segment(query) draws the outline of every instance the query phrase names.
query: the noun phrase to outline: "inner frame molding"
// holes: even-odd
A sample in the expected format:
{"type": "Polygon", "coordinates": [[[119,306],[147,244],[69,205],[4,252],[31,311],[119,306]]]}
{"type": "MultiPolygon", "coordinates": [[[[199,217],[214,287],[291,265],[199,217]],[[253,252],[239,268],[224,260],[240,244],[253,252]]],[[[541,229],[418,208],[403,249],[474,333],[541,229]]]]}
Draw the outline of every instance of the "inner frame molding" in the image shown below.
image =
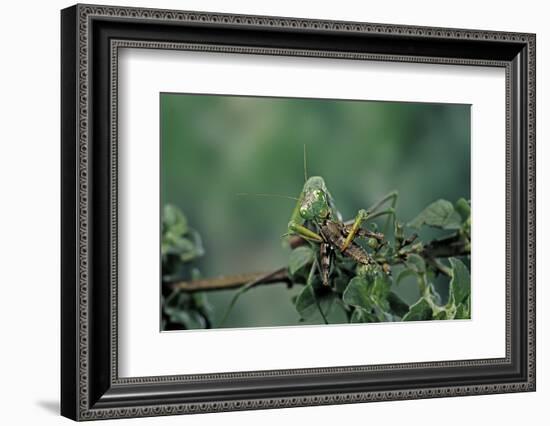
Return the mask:
{"type": "MultiPolygon", "coordinates": [[[[403,368],[403,366],[419,366],[420,364],[437,368],[444,366],[473,365],[483,365],[492,362],[503,362],[499,355],[485,356],[460,356],[456,355],[452,358],[430,363],[423,360],[384,360],[383,363],[386,367],[382,367],[379,365],[362,365],[371,363],[365,357],[357,362],[346,360],[342,360],[338,367],[332,367],[326,370],[325,365],[331,365],[330,362],[321,363],[317,361],[317,366],[281,366],[282,369],[274,371],[253,371],[259,368],[256,366],[243,366],[238,370],[231,370],[240,372],[227,372],[214,374],[189,372],[178,374],[176,377],[181,380],[189,380],[190,378],[197,377],[218,379],[223,378],[232,379],[245,377],[264,376],[268,373],[272,375],[291,375],[298,370],[311,373],[330,372],[341,371],[339,372],[368,371],[384,369],[386,370],[398,368],[403,368]],[[489,358],[496,358],[490,361],[489,358]],[[471,361],[476,359],[476,363],[471,361]],[[479,361],[478,358],[484,358],[479,361]]],[[[232,47],[190,44],[178,43],[172,43],[144,42],[115,39],[111,41],[111,60],[113,77],[112,78],[113,85],[111,99],[111,107],[113,118],[116,116],[115,112],[120,108],[121,116],[122,121],[118,125],[125,127],[124,109],[123,102],[126,106],[130,105],[125,101],[124,95],[128,95],[128,89],[122,89],[126,83],[121,84],[121,92],[119,92],[115,82],[117,75],[123,75],[126,79],[128,68],[124,69],[124,61],[122,58],[131,51],[136,52],[152,52],[155,50],[159,52],[172,51],[175,55],[179,52],[199,52],[203,53],[220,52],[227,54],[236,50],[232,47]],[[121,55],[121,62],[119,63],[119,55],[121,55]],[[121,106],[117,106],[120,100],[121,106]]],[[[510,312],[510,293],[506,291],[505,276],[503,268],[502,293],[502,335],[502,357],[510,361],[510,345],[511,341],[510,336],[511,323],[509,314],[505,319],[505,311],[510,312]],[[509,347],[507,352],[505,346],[509,347]]],[[[128,378],[130,376],[141,376],[140,372],[128,374],[128,370],[126,370],[126,364],[121,364],[121,368],[118,375],[123,377],[117,377],[116,372],[113,372],[112,380],[121,380],[121,383],[132,382],[138,383],[143,383],[150,379],[150,376],[157,376],[165,374],[172,374],[178,370],[173,368],[172,371],[144,373],[148,377],[128,378]]],[[[399,64],[406,67],[408,63],[416,64],[410,56],[394,58],[390,56],[388,61],[384,55],[354,54],[355,63],[362,60],[372,63],[375,61],[383,61],[384,64],[399,64]]],[[[504,90],[507,78],[509,80],[510,71],[505,62],[475,60],[471,60],[468,65],[480,67],[480,64],[488,69],[502,70],[502,89],[504,90]]],[[[111,133],[113,137],[111,141],[112,163],[115,164],[117,160],[118,144],[123,144],[129,142],[121,132],[120,136],[121,140],[117,140],[118,136],[117,132],[117,121],[111,121],[111,133]]],[[[502,103],[500,101],[498,106],[502,105],[502,138],[497,140],[503,144],[498,146],[499,153],[502,148],[502,169],[500,169],[498,175],[504,175],[504,166],[506,153],[504,143],[506,138],[504,122],[504,117],[506,113],[504,106],[505,102],[505,97],[503,92],[502,103]]],[[[289,50],[283,53],[284,57],[316,58],[318,54],[332,55],[335,52],[303,51],[299,51],[289,50]]],[[[113,312],[125,310],[124,306],[129,306],[130,302],[123,296],[128,296],[128,288],[124,289],[125,284],[121,284],[117,286],[119,294],[118,298],[122,297],[120,304],[113,303],[113,312]]],[[[125,328],[128,324],[132,324],[135,331],[139,330],[132,321],[128,322],[128,317],[123,316],[124,320],[119,324],[118,333],[112,347],[116,347],[117,342],[120,342],[121,337],[123,342],[129,329],[125,328]]],[[[260,60],[264,57],[269,57],[270,49],[262,48],[262,52],[268,52],[261,56],[257,54],[260,49],[246,49],[247,54],[253,55],[260,60]]],[[[502,181],[502,207],[497,211],[502,212],[502,229],[505,228],[504,199],[505,185],[502,181]]],[[[114,206],[112,213],[112,223],[119,223],[123,225],[118,218],[121,213],[116,211],[114,206]]],[[[122,350],[117,350],[118,357],[124,360],[128,360],[128,349],[122,350]]],[[[502,234],[502,264],[504,264],[505,251],[506,251],[504,234],[502,234]]],[[[126,199],[123,192],[128,189],[125,183],[118,190],[122,200],[126,199]]],[[[343,58],[341,66],[345,66],[351,55],[343,54],[338,55],[343,58]]],[[[179,351],[174,348],[171,349],[164,346],[163,350],[171,353],[179,351]]],[[[117,285],[115,280],[123,278],[112,275],[113,286],[117,285]]],[[[117,260],[116,256],[112,255],[111,264],[115,264],[117,260]]],[[[192,361],[191,358],[185,360],[185,365],[191,365],[192,361]]],[[[123,169],[123,163],[128,160],[122,160],[120,173],[124,174],[123,169]]],[[[224,371],[223,366],[217,366],[216,371],[224,371]]],[[[452,65],[450,60],[446,60],[443,65],[452,65]]],[[[231,54],[238,61],[238,54],[231,54]]],[[[121,211],[127,210],[127,207],[121,206],[121,211]]],[[[134,334],[134,340],[139,340],[138,336],[134,334]]],[[[121,233],[122,241],[124,241],[124,233],[121,233]]],[[[262,355],[257,355],[256,359],[262,358],[262,355]]],[[[132,350],[138,350],[141,354],[143,351],[136,348],[132,350]]],[[[439,359],[436,355],[430,359],[439,359]]],[[[113,366],[118,360],[113,359],[113,366]]],[[[478,117],[477,121],[478,123],[482,120],[478,117]]],[[[478,201],[471,199],[474,204],[478,201]]],[[[186,72],[183,68],[180,72],[186,72]]],[[[268,370],[275,367],[267,367],[268,370]]],[[[156,75],[154,72],[149,75],[156,75]]],[[[147,143],[145,140],[140,143],[147,143]]],[[[166,361],[169,356],[163,359],[166,361]]],[[[353,62],[349,64],[353,67],[353,62]]],[[[115,202],[113,206],[119,204],[115,202]]],[[[116,359],[116,354],[112,357],[116,359]]],[[[122,344],[121,348],[126,347],[122,344]]],[[[139,244],[137,241],[133,244],[139,244]]],[[[480,256],[476,259],[482,259],[480,256]]],[[[129,178],[125,178],[127,182],[129,178]]],[[[126,217],[125,213],[122,217],[126,217]]],[[[123,250],[120,246],[119,250],[123,250]]],[[[155,350],[159,351],[159,347],[155,350]]],[[[442,70],[443,73],[447,71],[442,70]]]]}
{"type": "Polygon", "coordinates": [[[80,5],[62,11],[62,400],[61,414],[76,420],[160,415],[467,395],[535,390],[535,35],[527,34],[345,22],[80,5]],[[228,373],[125,378],[118,378],[117,273],[117,119],[118,49],[123,47],[330,58],[340,59],[504,67],[506,78],[506,358],[493,359],[228,373]]]}

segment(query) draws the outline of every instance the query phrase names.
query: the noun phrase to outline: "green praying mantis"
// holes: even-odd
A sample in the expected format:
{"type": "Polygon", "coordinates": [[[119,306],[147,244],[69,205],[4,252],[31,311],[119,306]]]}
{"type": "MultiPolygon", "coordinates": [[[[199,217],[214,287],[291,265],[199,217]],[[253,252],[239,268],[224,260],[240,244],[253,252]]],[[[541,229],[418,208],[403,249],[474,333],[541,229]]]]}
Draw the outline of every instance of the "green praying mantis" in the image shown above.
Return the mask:
{"type": "MultiPolygon", "coordinates": [[[[395,219],[395,211],[398,195],[396,191],[392,191],[369,208],[359,210],[354,220],[346,222],[342,221],[342,216],[335,206],[334,200],[323,178],[319,176],[307,177],[306,149],[304,145],[304,186],[298,198],[273,194],[256,194],[240,193],[240,195],[276,196],[296,200],[296,204],[292,212],[288,226],[288,231],[284,236],[296,236],[312,244],[319,245],[319,258],[313,261],[309,273],[310,278],[319,270],[322,284],[327,287],[331,286],[330,280],[331,266],[336,250],[355,261],[359,265],[375,265],[376,261],[362,246],[356,243],[356,237],[367,239],[369,247],[374,250],[379,250],[385,245],[385,235],[365,228],[369,221],[382,216],[388,216],[387,226],[391,218],[395,219]]],[[[223,324],[239,296],[272,274],[268,274],[242,287],[234,296],[222,321],[223,324]]],[[[384,272],[389,273],[389,265],[385,264],[381,266],[384,272]]]]}
{"type": "MultiPolygon", "coordinates": [[[[397,191],[390,192],[368,209],[360,209],[353,221],[343,222],[342,216],[335,206],[333,198],[327,187],[324,178],[317,176],[308,177],[307,171],[306,148],[304,144],[304,186],[298,198],[283,195],[271,194],[251,194],[241,193],[240,195],[274,196],[294,199],[296,203],[288,223],[288,231],[284,236],[293,235],[314,244],[319,244],[319,259],[313,262],[311,275],[319,268],[324,286],[330,286],[329,278],[331,262],[333,253],[337,250],[344,256],[351,257],[358,265],[372,265],[376,263],[371,255],[361,246],[355,242],[356,237],[366,238],[371,249],[380,249],[384,243],[384,234],[369,230],[364,227],[368,222],[378,217],[387,215],[386,229],[390,218],[395,219],[395,211],[398,195],[397,191]],[[387,204],[391,205],[387,208],[383,209],[387,204]]],[[[389,272],[389,265],[385,265],[385,272],[389,272]]]]}
{"type": "Polygon", "coordinates": [[[344,256],[350,257],[359,265],[374,265],[376,260],[360,245],[355,242],[356,237],[366,238],[370,247],[374,249],[381,247],[384,241],[384,235],[365,228],[366,224],[371,220],[384,215],[395,217],[395,209],[398,193],[394,191],[388,194],[367,210],[363,209],[359,210],[353,221],[343,222],[342,217],[336,208],[332,197],[323,178],[319,176],[313,176],[308,179],[306,174],[305,184],[299,196],[288,225],[288,234],[297,236],[314,244],[319,244],[319,259],[312,263],[312,268],[319,269],[323,285],[330,286],[329,276],[333,252],[337,250],[344,256]],[[382,208],[390,202],[390,207],[385,209],[382,208]]]}

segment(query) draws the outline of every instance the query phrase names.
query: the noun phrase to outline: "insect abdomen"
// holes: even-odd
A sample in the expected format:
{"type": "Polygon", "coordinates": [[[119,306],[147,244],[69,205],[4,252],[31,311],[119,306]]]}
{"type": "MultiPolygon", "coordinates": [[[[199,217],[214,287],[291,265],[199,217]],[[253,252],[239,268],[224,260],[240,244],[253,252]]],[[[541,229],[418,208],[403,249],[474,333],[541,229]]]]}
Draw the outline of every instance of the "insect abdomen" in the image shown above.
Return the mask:
{"type": "Polygon", "coordinates": [[[367,252],[361,247],[355,243],[351,243],[348,247],[343,253],[353,259],[357,262],[366,265],[371,264],[371,258],[367,252]]]}
{"type": "Polygon", "coordinates": [[[340,227],[337,223],[328,220],[321,228],[321,232],[325,238],[329,241],[331,245],[337,248],[345,255],[350,257],[358,263],[366,265],[371,264],[372,260],[369,254],[360,246],[352,242],[345,251],[341,251],[344,245],[345,239],[341,232],[340,227]]]}

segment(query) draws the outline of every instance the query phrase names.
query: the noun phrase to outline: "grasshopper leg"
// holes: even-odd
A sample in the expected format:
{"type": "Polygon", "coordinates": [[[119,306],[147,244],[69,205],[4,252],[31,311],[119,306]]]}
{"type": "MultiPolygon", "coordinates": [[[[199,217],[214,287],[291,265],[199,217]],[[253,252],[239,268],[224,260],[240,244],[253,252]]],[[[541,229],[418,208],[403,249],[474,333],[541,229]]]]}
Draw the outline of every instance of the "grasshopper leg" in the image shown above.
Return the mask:
{"type": "Polygon", "coordinates": [[[358,213],[341,249],[343,253],[350,245],[356,236],[358,231],[363,223],[369,218],[369,212],[361,208],[358,213]]]}
{"type": "Polygon", "coordinates": [[[324,286],[329,286],[329,278],[331,259],[331,249],[328,243],[320,243],[320,260],[321,272],[322,282],[324,286]]]}
{"type": "Polygon", "coordinates": [[[385,226],[386,229],[392,216],[395,220],[395,208],[397,201],[398,193],[394,191],[385,196],[367,210],[361,209],[356,216],[347,236],[343,246],[343,250],[346,250],[357,235],[363,223],[364,223],[368,220],[385,215],[388,215],[388,219],[385,226]],[[382,211],[379,209],[388,202],[392,202],[390,204],[391,207],[382,211]]]}

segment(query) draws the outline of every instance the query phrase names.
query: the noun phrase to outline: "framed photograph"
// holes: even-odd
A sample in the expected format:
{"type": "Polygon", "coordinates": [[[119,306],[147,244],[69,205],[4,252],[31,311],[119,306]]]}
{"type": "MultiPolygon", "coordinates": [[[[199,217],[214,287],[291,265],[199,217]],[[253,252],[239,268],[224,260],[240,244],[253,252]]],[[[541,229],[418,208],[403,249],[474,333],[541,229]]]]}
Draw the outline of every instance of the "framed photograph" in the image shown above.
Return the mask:
{"type": "Polygon", "coordinates": [[[535,391],[535,34],[531,34],[87,5],[76,5],[61,11],[62,91],[62,364],[61,414],[74,420],[86,420],[514,392],[535,391]]]}

